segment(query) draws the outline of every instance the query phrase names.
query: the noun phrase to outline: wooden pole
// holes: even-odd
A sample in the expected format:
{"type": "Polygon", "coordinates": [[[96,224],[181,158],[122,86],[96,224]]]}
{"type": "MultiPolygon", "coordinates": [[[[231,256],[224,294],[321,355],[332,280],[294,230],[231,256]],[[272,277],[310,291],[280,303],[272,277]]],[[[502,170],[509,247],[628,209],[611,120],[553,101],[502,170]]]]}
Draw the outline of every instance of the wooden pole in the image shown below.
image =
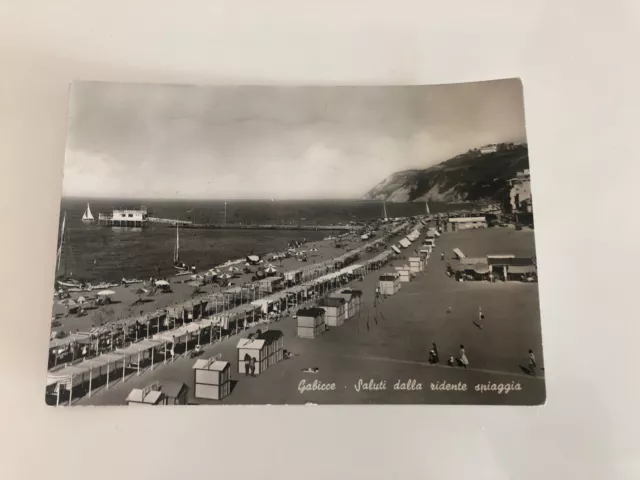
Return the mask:
{"type": "Polygon", "coordinates": [[[91,397],[92,391],[92,369],[91,367],[89,374],[90,372],[89,383],[89,388],[88,397],[91,397]]]}
{"type": "Polygon", "coordinates": [[[110,361],[108,361],[107,366],[107,371],[106,386],[107,391],[109,389],[109,385],[110,367],[110,361]]]}
{"type": "Polygon", "coordinates": [[[69,400],[68,405],[71,406],[72,402],[73,386],[73,373],[70,378],[69,398],[69,400]]]}
{"type": "Polygon", "coordinates": [[[125,382],[126,364],[126,357],[127,356],[123,357],[123,376],[122,380],[123,384],[125,382]]]}
{"type": "Polygon", "coordinates": [[[59,406],[60,395],[60,391],[61,387],[60,383],[58,380],[57,387],[56,404],[56,406],[59,406]]]}
{"type": "Polygon", "coordinates": [[[140,351],[138,351],[138,355],[137,370],[137,376],[141,375],[140,374],[140,351]]]}
{"type": "Polygon", "coordinates": [[[151,370],[155,369],[154,368],[154,355],[155,347],[152,347],[151,352],[151,370]]]}

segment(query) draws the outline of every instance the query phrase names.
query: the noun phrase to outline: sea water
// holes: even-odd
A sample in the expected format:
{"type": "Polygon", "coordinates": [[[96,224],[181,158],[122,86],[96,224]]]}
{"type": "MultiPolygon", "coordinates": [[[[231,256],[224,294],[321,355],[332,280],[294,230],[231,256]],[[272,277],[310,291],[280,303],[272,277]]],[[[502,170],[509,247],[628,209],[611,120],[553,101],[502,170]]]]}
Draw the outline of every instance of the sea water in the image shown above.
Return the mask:
{"type": "MultiPolygon", "coordinates": [[[[61,204],[60,222],[65,212],[67,216],[66,243],[65,253],[59,273],[65,270],[78,280],[93,282],[102,281],[118,281],[123,278],[165,276],[176,273],[172,266],[176,232],[176,228],[165,224],[149,223],[145,228],[124,228],[100,226],[97,222],[99,213],[111,213],[114,208],[139,208],[144,204],[154,217],[193,221],[197,223],[225,223],[225,201],[183,200],[140,200],[64,198],[61,204]],[[86,223],[81,220],[88,200],[96,223],[86,223]]],[[[207,268],[254,253],[258,255],[283,249],[292,240],[316,241],[339,232],[306,230],[234,230],[180,229],[180,260],[190,265],[207,268]]],[[[343,224],[352,221],[359,222],[383,217],[382,203],[378,201],[357,201],[227,201],[226,220],[228,224],[293,224],[316,225],[343,224]]],[[[425,211],[424,202],[410,203],[386,203],[388,217],[420,215],[425,211]]],[[[444,206],[430,204],[432,214],[443,210],[444,206]]]]}

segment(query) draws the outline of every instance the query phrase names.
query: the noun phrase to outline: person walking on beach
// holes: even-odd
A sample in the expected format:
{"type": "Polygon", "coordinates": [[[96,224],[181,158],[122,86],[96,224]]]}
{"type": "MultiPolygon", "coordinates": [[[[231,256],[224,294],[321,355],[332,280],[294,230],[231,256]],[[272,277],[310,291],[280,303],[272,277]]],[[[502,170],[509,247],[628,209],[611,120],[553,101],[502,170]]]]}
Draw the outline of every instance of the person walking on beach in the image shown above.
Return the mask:
{"type": "Polygon", "coordinates": [[[451,367],[453,367],[455,363],[454,357],[451,353],[447,362],[447,365],[451,367]]]}
{"type": "Polygon", "coordinates": [[[244,355],[245,369],[245,376],[248,376],[250,372],[250,363],[252,359],[251,358],[249,354],[248,353],[244,355]]]}
{"type": "Polygon", "coordinates": [[[536,361],[535,356],[532,350],[530,349],[529,349],[528,353],[529,361],[528,359],[529,365],[529,369],[531,373],[532,376],[536,376],[536,361]]]}
{"type": "Polygon", "coordinates": [[[469,365],[468,359],[467,359],[465,350],[464,345],[460,344],[460,356],[459,360],[462,367],[466,369],[468,368],[468,363],[469,365]]]}
{"type": "Polygon", "coordinates": [[[480,306],[479,305],[478,316],[478,320],[473,322],[475,326],[476,326],[480,329],[484,329],[483,328],[481,321],[484,319],[484,315],[480,306]]]}
{"type": "Polygon", "coordinates": [[[441,254],[441,261],[444,261],[445,259],[445,254],[443,251],[441,254]]]}
{"type": "Polygon", "coordinates": [[[434,341],[432,344],[432,350],[434,353],[434,362],[435,364],[439,364],[439,351],[436,343],[434,341]]]}
{"type": "Polygon", "coordinates": [[[252,357],[250,361],[250,373],[252,377],[255,377],[256,359],[252,357]]]}

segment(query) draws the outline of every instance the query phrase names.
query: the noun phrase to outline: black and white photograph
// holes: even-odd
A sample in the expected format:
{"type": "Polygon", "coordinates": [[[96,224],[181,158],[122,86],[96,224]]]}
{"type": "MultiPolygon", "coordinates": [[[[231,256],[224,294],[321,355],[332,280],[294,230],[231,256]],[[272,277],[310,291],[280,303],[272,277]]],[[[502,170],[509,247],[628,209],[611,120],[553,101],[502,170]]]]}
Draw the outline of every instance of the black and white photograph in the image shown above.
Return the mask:
{"type": "Polygon", "coordinates": [[[49,406],[440,404],[493,405],[542,405],[546,398],[532,186],[522,82],[517,78],[470,83],[415,86],[190,86],[79,81],[71,84],[62,194],[55,259],[45,400],[49,406]]]}

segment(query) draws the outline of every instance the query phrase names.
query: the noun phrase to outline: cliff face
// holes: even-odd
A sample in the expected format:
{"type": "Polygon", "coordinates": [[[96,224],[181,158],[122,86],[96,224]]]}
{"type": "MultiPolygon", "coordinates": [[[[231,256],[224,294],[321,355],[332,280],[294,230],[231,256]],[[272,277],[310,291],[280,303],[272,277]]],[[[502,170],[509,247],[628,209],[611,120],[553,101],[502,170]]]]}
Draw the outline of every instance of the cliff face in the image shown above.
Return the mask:
{"type": "Polygon", "coordinates": [[[498,145],[498,151],[484,154],[477,150],[471,150],[439,164],[422,170],[408,170],[394,173],[366,193],[363,199],[403,202],[428,200],[442,202],[489,201],[494,202],[503,200],[509,191],[508,180],[516,176],[517,172],[529,168],[528,150],[527,145],[498,145]]]}

